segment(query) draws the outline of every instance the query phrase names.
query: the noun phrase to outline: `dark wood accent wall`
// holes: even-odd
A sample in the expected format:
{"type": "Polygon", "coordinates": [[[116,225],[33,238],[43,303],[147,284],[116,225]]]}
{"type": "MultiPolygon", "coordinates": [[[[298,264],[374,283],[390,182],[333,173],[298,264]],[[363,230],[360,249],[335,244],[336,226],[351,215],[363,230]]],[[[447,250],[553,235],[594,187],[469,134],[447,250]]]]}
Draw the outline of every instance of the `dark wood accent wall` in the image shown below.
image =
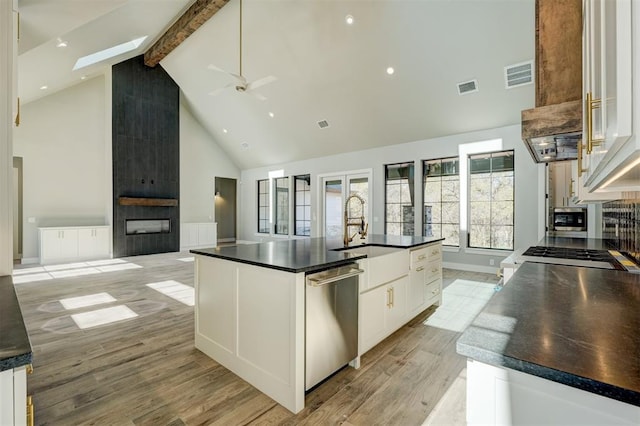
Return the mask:
{"type": "Polygon", "coordinates": [[[119,203],[120,197],[140,198],[179,199],[179,87],[161,67],[149,68],[144,65],[144,59],[142,55],[112,66],[112,131],[114,235],[113,240],[114,257],[179,251],[179,206],[160,206],[128,205],[119,203]],[[166,234],[125,235],[125,223],[126,219],[171,219],[171,232],[166,234]]]}

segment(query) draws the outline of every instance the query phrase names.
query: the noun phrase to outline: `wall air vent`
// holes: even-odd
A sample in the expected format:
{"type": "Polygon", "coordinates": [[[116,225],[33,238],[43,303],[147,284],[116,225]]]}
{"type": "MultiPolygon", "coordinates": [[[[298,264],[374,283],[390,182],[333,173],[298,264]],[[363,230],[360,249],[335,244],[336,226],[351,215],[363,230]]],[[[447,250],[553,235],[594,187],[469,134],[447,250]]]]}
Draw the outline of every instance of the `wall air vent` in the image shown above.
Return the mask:
{"type": "Polygon", "coordinates": [[[459,95],[463,95],[479,91],[477,81],[476,79],[464,82],[462,82],[457,84],[458,93],[459,95]]]}
{"type": "Polygon", "coordinates": [[[504,69],[505,87],[508,89],[521,86],[527,85],[533,83],[533,61],[529,61],[521,63],[507,66],[504,69]]]}
{"type": "Polygon", "coordinates": [[[321,129],[326,128],[329,126],[328,122],[326,120],[322,120],[317,123],[318,125],[321,129]]]}

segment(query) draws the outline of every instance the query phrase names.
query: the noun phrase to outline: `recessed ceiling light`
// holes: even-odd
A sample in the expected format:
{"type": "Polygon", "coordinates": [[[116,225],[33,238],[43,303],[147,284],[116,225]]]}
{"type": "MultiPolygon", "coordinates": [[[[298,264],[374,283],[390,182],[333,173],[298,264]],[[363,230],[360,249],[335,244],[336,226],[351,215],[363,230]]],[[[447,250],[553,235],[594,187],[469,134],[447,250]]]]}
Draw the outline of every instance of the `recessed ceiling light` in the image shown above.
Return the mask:
{"type": "Polygon", "coordinates": [[[386,73],[389,75],[395,74],[394,73],[395,71],[393,67],[389,67],[386,69],[386,73]]]}
{"type": "Polygon", "coordinates": [[[245,142],[244,141],[241,145],[241,147],[243,150],[247,150],[249,148],[249,144],[245,142]]]}
{"type": "Polygon", "coordinates": [[[46,85],[44,85],[40,87],[40,90],[44,90],[48,89],[48,86],[46,85]]]}
{"type": "Polygon", "coordinates": [[[58,41],[56,45],[56,47],[61,48],[63,48],[68,46],[68,42],[60,39],[58,39],[58,41]]]}
{"type": "Polygon", "coordinates": [[[345,20],[345,21],[348,25],[352,25],[354,22],[354,17],[351,15],[346,15],[345,20]]]}
{"type": "Polygon", "coordinates": [[[75,70],[86,67],[122,54],[129,52],[138,48],[148,36],[144,36],[106,49],[79,58],[72,69],[75,70]]]}
{"type": "Polygon", "coordinates": [[[223,131],[223,133],[228,133],[228,130],[224,128],[222,129],[223,131]]]}
{"type": "Polygon", "coordinates": [[[273,118],[275,114],[273,112],[269,112],[269,116],[272,118],[273,118]]]}
{"type": "Polygon", "coordinates": [[[88,77],[86,75],[82,75],[81,78],[81,80],[84,80],[88,77]]]}

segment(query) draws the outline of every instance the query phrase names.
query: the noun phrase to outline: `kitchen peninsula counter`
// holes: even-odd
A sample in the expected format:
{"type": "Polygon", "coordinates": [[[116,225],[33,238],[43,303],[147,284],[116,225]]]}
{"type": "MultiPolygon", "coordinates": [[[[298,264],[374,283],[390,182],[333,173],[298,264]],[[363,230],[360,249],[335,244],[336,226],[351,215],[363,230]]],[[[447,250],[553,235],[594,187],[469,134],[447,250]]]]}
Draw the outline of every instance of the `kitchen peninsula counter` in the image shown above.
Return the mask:
{"type": "MultiPolygon", "coordinates": [[[[495,295],[458,340],[457,352],[471,360],[497,367],[503,367],[625,403],[631,417],[640,423],[640,328],[640,275],[620,271],[524,262],[504,288],[495,295]]],[[[554,393],[563,394],[559,389],[554,393]]]]}
{"type": "Polygon", "coordinates": [[[306,238],[251,244],[243,244],[203,249],[194,249],[189,252],[199,255],[223,259],[292,273],[307,272],[313,272],[332,267],[339,266],[367,257],[363,254],[343,251],[352,248],[371,246],[408,249],[438,242],[444,238],[434,237],[400,236],[373,234],[367,236],[363,243],[357,240],[346,248],[341,240],[321,238],[306,238]]]}

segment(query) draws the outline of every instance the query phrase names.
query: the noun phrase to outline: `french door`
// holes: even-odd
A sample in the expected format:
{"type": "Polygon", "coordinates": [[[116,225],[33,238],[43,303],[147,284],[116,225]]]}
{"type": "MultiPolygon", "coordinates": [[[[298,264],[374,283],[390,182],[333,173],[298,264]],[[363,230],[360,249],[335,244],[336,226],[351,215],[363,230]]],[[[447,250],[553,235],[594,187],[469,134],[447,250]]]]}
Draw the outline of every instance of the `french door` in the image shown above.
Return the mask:
{"type": "Polygon", "coordinates": [[[365,223],[369,224],[372,216],[372,198],[370,192],[371,171],[358,171],[356,172],[348,172],[340,174],[320,176],[321,189],[320,190],[323,220],[319,234],[327,238],[335,238],[342,239],[344,232],[345,203],[350,195],[357,195],[363,199],[364,205],[358,198],[352,198],[349,202],[348,218],[353,219],[364,217],[365,223]]]}

